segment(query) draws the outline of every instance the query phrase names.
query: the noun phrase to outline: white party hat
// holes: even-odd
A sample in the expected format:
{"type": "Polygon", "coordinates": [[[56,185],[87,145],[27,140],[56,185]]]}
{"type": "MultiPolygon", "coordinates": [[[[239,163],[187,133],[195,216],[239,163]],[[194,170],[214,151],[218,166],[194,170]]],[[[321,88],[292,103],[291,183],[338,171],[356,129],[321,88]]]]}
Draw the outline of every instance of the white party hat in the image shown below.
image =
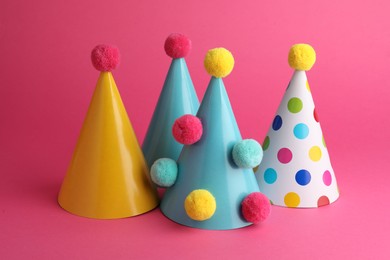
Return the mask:
{"type": "Polygon", "coordinates": [[[339,196],[338,188],[334,172],[332,167],[315,106],[305,72],[313,66],[316,58],[316,53],[310,45],[304,44],[296,44],[290,49],[289,58],[289,64],[295,71],[289,84],[263,144],[264,154],[263,160],[256,172],[256,177],[262,192],[268,196],[274,205],[290,207],[311,208],[327,205],[335,201],[339,196]]]}

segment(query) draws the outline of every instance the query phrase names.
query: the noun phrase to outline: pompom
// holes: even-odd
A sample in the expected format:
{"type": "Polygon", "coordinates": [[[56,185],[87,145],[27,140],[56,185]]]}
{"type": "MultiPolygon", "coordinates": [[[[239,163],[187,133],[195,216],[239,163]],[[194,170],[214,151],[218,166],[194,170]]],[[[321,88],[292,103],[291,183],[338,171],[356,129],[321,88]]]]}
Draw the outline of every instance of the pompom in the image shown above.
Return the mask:
{"type": "Polygon", "coordinates": [[[209,74],[217,78],[221,78],[225,77],[230,74],[234,66],[234,58],[230,51],[224,48],[216,48],[208,51],[205,58],[204,63],[205,68],[208,73],[209,74]]]}
{"type": "Polygon", "coordinates": [[[243,216],[245,219],[247,221],[255,224],[263,221],[269,217],[271,210],[271,204],[269,200],[265,195],[260,192],[254,192],[250,194],[242,201],[241,206],[243,207],[241,208],[243,216]]]}
{"type": "Polygon", "coordinates": [[[186,36],[182,34],[178,33],[173,33],[168,36],[168,37],[165,42],[164,47],[165,51],[167,55],[174,59],[178,58],[182,58],[186,56],[190,52],[192,45],[191,40],[186,36]]]}
{"type": "Polygon", "coordinates": [[[92,63],[94,67],[98,70],[103,72],[107,71],[111,71],[117,67],[119,63],[120,56],[118,48],[114,46],[106,45],[102,44],[97,46],[92,50],[91,57],[92,63]]]}
{"type": "Polygon", "coordinates": [[[191,219],[199,221],[203,221],[209,219],[214,215],[216,208],[216,202],[214,197],[209,191],[202,189],[192,191],[186,198],[185,201],[185,209],[187,214],[191,219]]]}
{"type": "Polygon", "coordinates": [[[288,59],[289,64],[293,69],[298,70],[302,70],[307,71],[311,69],[314,64],[316,60],[316,54],[314,49],[310,45],[306,44],[296,44],[291,47],[291,48],[289,52],[288,59]]]}
{"type": "Polygon", "coordinates": [[[262,159],[263,155],[263,151],[261,145],[256,141],[252,139],[247,139],[239,142],[234,145],[232,152],[233,159],[237,166],[241,167],[242,168],[253,168],[259,165],[262,159]]]}
{"type": "Polygon", "coordinates": [[[172,129],[172,133],[177,142],[178,142],[185,145],[190,145],[195,143],[200,140],[201,137],[203,132],[203,127],[201,122],[199,118],[195,116],[188,114],[184,115],[176,120],[173,125],[172,129]]]}
{"type": "Polygon", "coordinates": [[[152,181],[156,184],[161,187],[168,187],[172,186],[175,182],[177,177],[178,169],[176,162],[174,160],[167,158],[163,158],[156,160],[153,164],[151,168],[151,175],[152,181]]]}

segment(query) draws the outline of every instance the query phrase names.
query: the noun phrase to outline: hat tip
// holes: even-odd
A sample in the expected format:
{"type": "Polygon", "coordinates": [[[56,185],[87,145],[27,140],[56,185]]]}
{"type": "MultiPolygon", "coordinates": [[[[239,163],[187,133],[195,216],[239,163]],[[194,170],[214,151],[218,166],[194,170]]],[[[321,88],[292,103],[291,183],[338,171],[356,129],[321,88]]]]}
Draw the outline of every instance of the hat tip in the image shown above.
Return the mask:
{"type": "Polygon", "coordinates": [[[288,58],[289,66],[296,70],[307,71],[311,69],[314,64],[316,60],[316,53],[312,46],[308,44],[302,44],[296,44],[291,47],[289,53],[288,58]]]}
{"type": "Polygon", "coordinates": [[[186,57],[190,51],[192,47],[192,43],[190,39],[185,35],[180,33],[171,33],[167,38],[165,42],[164,47],[166,54],[173,59],[182,58],[186,57]]]}
{"type": "Polygon", "coordinates": [[[225,77],[229,75],[233,69],[235,61],[233,56],[231,52],[228,50],[224,48],[215,48],[208,51],[204,60],[204,65],[206,70],[210,75],[215,77],[217,78],[221,78],[225,77]]]}
{"type": "Polygon", "coordinates": [[[104,44],[99,44],[101,45],[97,45],[92,51],[91,54],[91,58],[93,66],[99,71],[103,72],[112,71],[118,66],[120,57],[119,49],[116,46],[104,44]]]}

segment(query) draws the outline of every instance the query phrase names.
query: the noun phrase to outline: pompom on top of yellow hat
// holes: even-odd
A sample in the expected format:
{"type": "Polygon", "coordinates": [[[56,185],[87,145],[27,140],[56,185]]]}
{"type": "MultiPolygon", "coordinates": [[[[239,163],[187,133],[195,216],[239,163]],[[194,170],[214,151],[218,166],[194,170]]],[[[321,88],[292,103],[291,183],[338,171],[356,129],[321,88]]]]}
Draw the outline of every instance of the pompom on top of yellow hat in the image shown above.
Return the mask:
{"type": "Polygon", "coordinates": [[[229,75],[233,69],[234,65],[234,58],[230,51],[224,48],[215,48],[208,51],[204,60],[204,65],[206,70],[208,74],[217,78],[221,78],[225,77],[229,75]]]}
{"type": "Polygon", "coordinates": [[[316,60],[316,55],[315,51],[311,45],[307,44],[294,44],[290,49],[288,57],[289,66],[296,70],[307,71],[311,69],[314,64],[316,60]]]}

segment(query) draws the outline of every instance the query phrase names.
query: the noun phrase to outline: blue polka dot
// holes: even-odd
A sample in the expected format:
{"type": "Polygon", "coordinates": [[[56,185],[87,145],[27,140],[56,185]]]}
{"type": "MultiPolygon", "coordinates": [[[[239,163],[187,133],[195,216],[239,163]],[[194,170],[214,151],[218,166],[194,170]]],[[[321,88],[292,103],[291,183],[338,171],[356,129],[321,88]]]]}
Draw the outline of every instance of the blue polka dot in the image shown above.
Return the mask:
{"type": "Polygon", "coordinates": [[[309,132],[309,129],[307,125],[303,123],[300,123],[295,126],[293,131],[296,138],[300,139],[304,139],[308,136],[309,132]]]}
{"type": "Polygon", "coordinates": [[[297,172],[295,176],[296,182],[300,185],[304,186],[310,183],[311,179],[311,175],[310,175],[309,171],[302,169],[297,172]]]}
{"type": "Polygon", "coordinates": [[[266,183],[271,184],[275,182],[277,178],[277,173],[273,168],[269,168],[265,170],[264,175],[264,179],[266,183]]]}
{"type": "Polygon", "coordinates": [[[278,130],[281,128],[283,121],[282,123],[282,118],[278,115],[276,115],[273,121],[273,122],[272,126],[273,130],[277,131],[278,130]]]}

